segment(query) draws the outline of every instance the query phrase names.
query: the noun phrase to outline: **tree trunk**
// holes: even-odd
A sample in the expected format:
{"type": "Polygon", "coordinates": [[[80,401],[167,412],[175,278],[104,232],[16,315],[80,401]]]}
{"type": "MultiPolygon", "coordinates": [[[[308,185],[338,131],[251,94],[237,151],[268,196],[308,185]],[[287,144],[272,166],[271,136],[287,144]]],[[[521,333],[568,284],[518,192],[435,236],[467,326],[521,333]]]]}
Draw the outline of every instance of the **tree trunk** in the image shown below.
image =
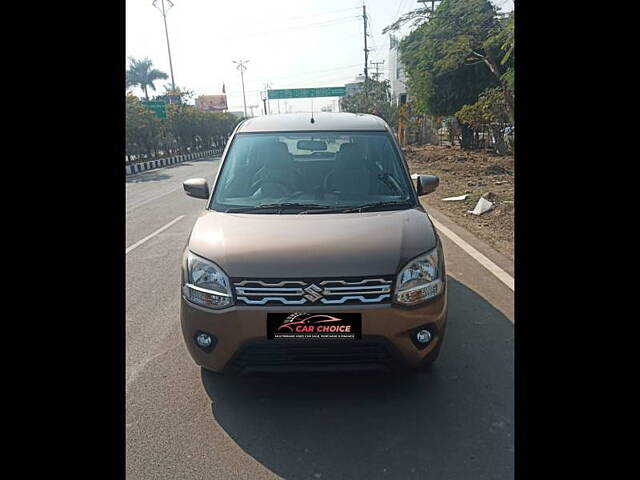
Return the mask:
{"type": "Polygon", "coordinates": [[[468,125],[460,123],[461,141],[461,148],[465,150],[469,150],[473,149],[474,145],[474,136],[473,131],[468,125]]]}
{"type": "Polygon", "coordinates": [[[500,83],[504,99],[507,106],[507,114],[512,125],[514,124],[514,102],[512,93],[503,81],[497,64],[491,53],[488,53],[486,57],[483,57],[484,62],[486,63],[490,70],[498,80],[500,83]]]}
{"type": "Polygon", "coordinates": [[[510,122],[513,126],[515,124],[514,115],[514,101],[512,93],[507,86],[503,84],[502,86],[502,90],[505,101],[507,105],[507,113],[509,117],[510,122]]]}
{"type": "Polygon", "coordinates": [[[491,125],[491,131],[494,138],[495,142],[494,148],[496,153],[500,155],[504,155],[506,153],[506,149],[503,135],[501,127],[496,125],[491,125]]]}

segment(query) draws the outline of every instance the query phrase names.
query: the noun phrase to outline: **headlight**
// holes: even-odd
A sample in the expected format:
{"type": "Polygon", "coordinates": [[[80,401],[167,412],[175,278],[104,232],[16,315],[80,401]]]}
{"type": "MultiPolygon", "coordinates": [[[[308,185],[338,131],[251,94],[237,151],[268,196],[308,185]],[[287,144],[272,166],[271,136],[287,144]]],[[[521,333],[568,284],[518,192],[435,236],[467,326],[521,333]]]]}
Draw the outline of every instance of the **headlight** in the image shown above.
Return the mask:
{"type": "Polygon", "coordinates": [[[395,296],[395,301],[400,304],[405,305],[415,305],[424,302],[437,296],[443,291],[441,252],[440,248],[436,247],[431,251],[412,260],[401,270],[397,277],[395,296]]]}
{"type": "Polygon", "coordinates": [[[188,252],[186,262],[186,283],[183,287],[183,295],[189,300],[194,303],[205,307],[217,309],[228,307],[234,303],[229,280],[225,273],[216,265],[212,262],[188,252]]]}

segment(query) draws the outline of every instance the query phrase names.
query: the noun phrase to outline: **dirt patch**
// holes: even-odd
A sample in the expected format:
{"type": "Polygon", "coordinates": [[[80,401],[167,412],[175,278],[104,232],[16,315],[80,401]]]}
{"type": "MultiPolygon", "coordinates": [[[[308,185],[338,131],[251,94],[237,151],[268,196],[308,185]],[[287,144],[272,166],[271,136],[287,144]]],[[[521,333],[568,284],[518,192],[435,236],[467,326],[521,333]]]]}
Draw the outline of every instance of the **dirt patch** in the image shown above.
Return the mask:
{"type": "Polygon", "coordinates": [[[480,152],[466,152],[457,147],[427,145],[423,146],[412,146],[404,150],[411,173],[438,175],[440,182],[439,187],[434,193],[424,197],[426,205],[431,205],[447,215],[452,220],[489,244],[502,254],[514,258],[514,156],[501,156],[480,152]],[[494,203],[494,209],[479,216],[472,215],[466,212],[473,209],[481,196],[494,203]],[[468,198],[463,201],[444,202],[443,198],[463,195],[468,193],[468,198]]]}

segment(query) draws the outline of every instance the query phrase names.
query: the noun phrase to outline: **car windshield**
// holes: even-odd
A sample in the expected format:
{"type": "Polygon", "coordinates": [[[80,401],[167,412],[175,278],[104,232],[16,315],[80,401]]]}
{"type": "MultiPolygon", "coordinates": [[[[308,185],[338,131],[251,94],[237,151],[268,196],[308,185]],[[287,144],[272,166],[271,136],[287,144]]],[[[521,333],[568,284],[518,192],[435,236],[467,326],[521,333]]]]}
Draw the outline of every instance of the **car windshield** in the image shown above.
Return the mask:
{"type": "Polygon", "coordinates": [[[302,132],[298,133],[242,133],[235,136],[220,173],[210,207],[217,211],[259,213],[324,213],[345,211],[395,209],[413,207],[414,201],[410,180],[388,132],[302,132]]]}

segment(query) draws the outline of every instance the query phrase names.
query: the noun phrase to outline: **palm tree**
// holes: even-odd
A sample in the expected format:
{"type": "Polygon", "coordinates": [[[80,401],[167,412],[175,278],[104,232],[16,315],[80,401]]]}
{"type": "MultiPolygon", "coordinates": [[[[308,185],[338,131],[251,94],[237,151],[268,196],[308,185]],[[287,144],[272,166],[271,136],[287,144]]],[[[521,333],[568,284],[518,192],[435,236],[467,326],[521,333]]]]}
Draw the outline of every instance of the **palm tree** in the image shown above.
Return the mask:
{"type": "Polygon", "coordinates": [[[149,88],[155,91],[154,81],[160,80],[164,80],[168,78],[167,74],[156,69],[152,69],[152,61],[146,57],[142,60],[137,60],[133,57],[129,57],[129,67],[126,73],[126,81],[127,87],[139,87],[143,90],[146,100],[149,100],[148,89],[149,88]]]}

